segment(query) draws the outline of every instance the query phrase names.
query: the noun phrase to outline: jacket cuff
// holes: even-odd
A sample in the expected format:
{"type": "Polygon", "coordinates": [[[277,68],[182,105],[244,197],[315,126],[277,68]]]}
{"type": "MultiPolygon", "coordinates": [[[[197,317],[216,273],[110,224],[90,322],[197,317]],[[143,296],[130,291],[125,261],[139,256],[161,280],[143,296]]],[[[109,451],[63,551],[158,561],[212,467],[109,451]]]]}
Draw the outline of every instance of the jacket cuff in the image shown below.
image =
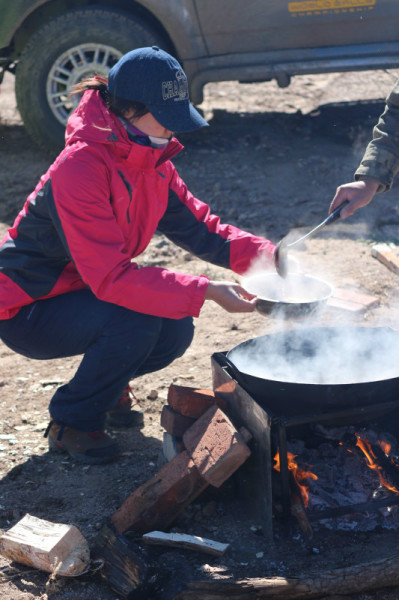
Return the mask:
{"type": "Polygon", "coordinates": [[[355,173],[354,177],[355,181],[359,181],[372,180],[378,182],[378,187],[375,193],[383,193],[390,190],[392,186],[392,182],[385,183],[377,176],[375,176],[366,169],[366,170],[359,168],[355,173]]]}
{"type": "Polygon", "coordinates": [[[197,288],[196,288],[192,303],[190,312],[193,317],[198,317],[205,300],[205,296],[206,292],[210,279],[204,275],[200,275],[198,278],[197,288]]]}

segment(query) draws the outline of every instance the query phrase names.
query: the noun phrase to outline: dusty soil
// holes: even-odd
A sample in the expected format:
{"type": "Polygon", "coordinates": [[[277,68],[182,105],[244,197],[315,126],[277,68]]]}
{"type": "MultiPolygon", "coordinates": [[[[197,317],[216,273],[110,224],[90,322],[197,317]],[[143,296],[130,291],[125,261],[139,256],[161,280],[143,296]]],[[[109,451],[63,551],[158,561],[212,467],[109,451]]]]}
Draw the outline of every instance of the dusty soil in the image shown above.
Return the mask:
{"type": "MultiPolygon", "coordinates": [[[[297,77],[288,89],[279,89],[273,82],[253,85],[230,83],[208,85],[202,109],[212,126],[191,136],[180,136],[186,150],[174,162],[194,194],[210,203],[223,220],[277,241],[291,229],[314,226],[324,218],[336,186],[351,179],[384,101],[399,72],[388,72],[297,77]]],[[[136,488],[157,472],[162,444],[160,413],[171,383],[212,388],[210,357],[215,350],[228,350],[243,341],[282,327],[280,323],[257,314],[233,315],[208,302],[197,321],[195,340],[186,355],[161,372],[131,382],[145,410],[145,424],[141,430],[115,430],[124,453],[116,464],[89,467],[74,464],[69,458],[49,453],[43,434],[48,421],[47,405],[57,385],[70,379],[81,357],[52,361],[31,361],[17,355],[0,343],[0,473],[0,527],[6,531],[27,513],[50,521],[75,524],[91,544],[105,521],[136,488]],[[158,393],[155,400],[148,399],[153,389],[158,393]]],[[[152,552],[152,559],[172,572],[178,563],[179,577],[172,577],[158,597],[168,599],[175,595],[184,571],[190,579],[208,576],[237,578],[282,575],[298,576],[359,563],[397,552],[397,532],[380,529],[370,532],[327,531],[320,526],[309,541],[294,524],[287,534],[276,518],[274,544],[267,544],[236,493],[241,483],[238,475],[219,490],[204,493],[176,522],[172,529],[231,543],[229,551],[220,559],[189,551],[177,553],[165,549],[152,552]]],[[[299,257],[303,270],[321,275],[337,287],[351,289],[377,297],[380,306],[357,316],[344,311],[322,313],[317,319],[346,326],[354,322],[364,325],[387,324],[398,327],[398,277],[371,256],[372,241],[399,242],[399,188],[396,184],[391,192],[378,198],[367,209],[310,241],[299,257]]],[[[6,78],[0,90],[0,236],[4,233],[41,174],[45,171],[51,158],[40,152],[25,132],[15,107],[12,77],[6,78]]],[[[79,578],[50,581],[47,574],[0,559],[0,596],[5,600],[60,599],[89,600],[117,600],[117,595],[95,570],[79,578]]],[[[201,262],[161,238],[156,238],[142,261],[215,277],[231,278],[231,274],[201,262]]],[[[399,598],[399,588],[348,596],[353,600],[393,600],[399,598]]]]}

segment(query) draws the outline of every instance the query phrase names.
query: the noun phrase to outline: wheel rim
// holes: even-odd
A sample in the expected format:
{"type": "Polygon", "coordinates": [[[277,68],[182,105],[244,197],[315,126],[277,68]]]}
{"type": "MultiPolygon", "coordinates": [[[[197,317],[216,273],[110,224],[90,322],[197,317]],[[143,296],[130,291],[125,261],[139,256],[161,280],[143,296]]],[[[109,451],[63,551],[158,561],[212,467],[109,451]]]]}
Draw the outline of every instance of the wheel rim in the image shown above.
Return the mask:
{"type": "Polygon", "coordinates": [[[74,85],[83,79],[95,75],[106,77],[109,71],[122,55],[120,51],[111,46],[92,43],[90,44],[82,44],[69,49],[57,58],[52,67],[47,78],[46,91],[47,100],[51,110],[58,121],[65,127],[70,113],[75,109],[78,104],[80,99],[79,95],[68,97],[74,85]]]}

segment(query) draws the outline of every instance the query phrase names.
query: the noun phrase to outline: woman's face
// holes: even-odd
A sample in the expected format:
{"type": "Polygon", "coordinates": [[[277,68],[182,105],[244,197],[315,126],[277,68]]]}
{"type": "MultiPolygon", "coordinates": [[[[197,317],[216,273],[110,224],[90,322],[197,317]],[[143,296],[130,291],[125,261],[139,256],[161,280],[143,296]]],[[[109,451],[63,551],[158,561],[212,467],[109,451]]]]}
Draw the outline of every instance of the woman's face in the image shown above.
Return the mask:
{"type": "Polygon", "coordinates": [[[162,138],[169,139],[173,133],[173,132],[165,128],[149,113],[137,118],[134,117],[134,110],[130,109],[124,116],[133,125],[142,132],[149,135],[162,138]]]}

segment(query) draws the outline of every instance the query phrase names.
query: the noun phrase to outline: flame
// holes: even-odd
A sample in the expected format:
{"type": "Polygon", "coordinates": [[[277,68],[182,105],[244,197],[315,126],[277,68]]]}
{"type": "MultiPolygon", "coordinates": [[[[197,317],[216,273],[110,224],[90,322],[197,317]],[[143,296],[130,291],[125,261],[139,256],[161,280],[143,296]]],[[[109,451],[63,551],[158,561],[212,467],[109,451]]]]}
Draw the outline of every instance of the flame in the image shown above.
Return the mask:
{"type": "MultiPolygon", "coordinates": [[[[368,467],[376,472],[379,478],[380,484],[389,490],[393,492],[398,494],[399,490],[395,487],[383,476],[382,471],[382,467],[377,463],[377,459],[368,440],[364,438],[362,438],[356,433],[357,440],[356,445],[361,449],[364,454],[366,458],[366,463],[368,467]]],[[[389,457],[389,455],[391,448],[390,444],[382,440],[378,442],[383,451],[388,458],[395,464],[392,458],[389,457]]]]}
{"type": "Polygon", "coordinates": [[[378,442],[384,452],[388,458],[391,450],[391,444],[383,440],[381,440],[378,442]]]}
{"type": "MultiPolygon", "coordinates": [[[[313,473],[300,468],[294,460],[297,456],[287,451],[288,468],[292,473],[295,481],[300,491],[305,507],[307,507],[309,502],[309,489],[307,485],[305,485],[305,480],[316,480],[319,478],[313,473]]],[[[274,470],[280,471],[280,456],[278,449],[274,458],[275,463],[273,466],[274,470]]]]}

